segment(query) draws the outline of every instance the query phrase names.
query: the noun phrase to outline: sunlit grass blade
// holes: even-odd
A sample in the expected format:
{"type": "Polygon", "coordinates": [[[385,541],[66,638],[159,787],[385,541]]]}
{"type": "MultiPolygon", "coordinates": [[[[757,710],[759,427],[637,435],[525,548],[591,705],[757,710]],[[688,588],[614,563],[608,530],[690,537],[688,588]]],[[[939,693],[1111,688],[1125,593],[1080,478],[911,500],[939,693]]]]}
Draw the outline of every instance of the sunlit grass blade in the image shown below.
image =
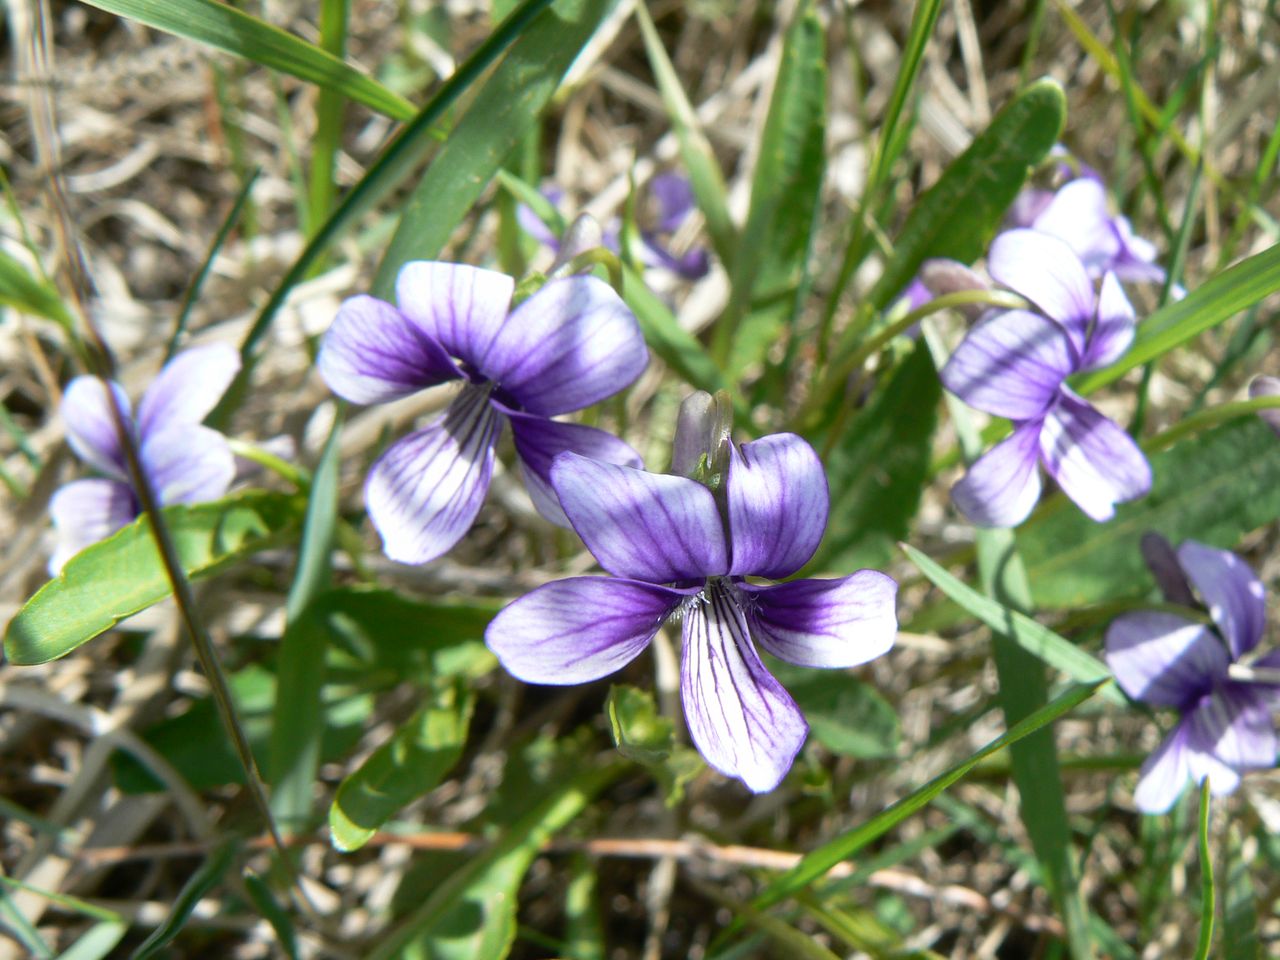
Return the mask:
{"type": "MultiPolygon", "coordinates": [[[[313,228],[323,222],[332,207],[335,195],[334,173],[341,144],[343,114],[346,98],[342,91],[331,88],[322,88],[316,103],[316,129],[311,145],[311,162],[308,186],[308,222],[313,228]]],[[[342,61],[345,55],[349,0],[322,0],[320,11],[320,48],[342,61]]]]}
{"type": "Polygon", "coordinates": [[[616,0],[559,0],[520,34],[494,73],[488,78],[404,204],[398,226],[384,254],[372,286],[374,294],[389,299],[399,267],[409,260],[437,258],[453,231],[470,212],[506,158],[534,126],[577,55],[616,0]]]}
{"type": "Polygon", "coordinates": [[[122,921],[101,921],[92,927],[75,941],[69,948],[60,954],[58,960],[105,960],[129,931],[128,924],[122,921]]]}
{"type": "Polygon", "coordinates": [[[408,120],[414,116],[415,108],[411,103],[326,51],[273,25],[216,0],[85,0],[89,5],[176,35],[185,37],[341,94],[395,120],[408,120]]]}
{"type": "Polygon", "coordinates": [[[1216,906],[1216,887],[1213,866],[1212,852],[1209,839],[1211,811],[1210,781],[1207,776],[1201,784],[1198,823],[1198,844],[1201,878],[1201,918],[1195,960],[1209,960],[1212,948],[1216,906]]]}
{"type": "Polygon", "coordinates": [[[74,318],[54,286],[46,280],[36,277],[19,261],[0,249],[0,305],[12,307],[26,313],[55,321],[68,330],[74,329],[74,318]]]}
{"type": "Polygon", "coordinates": [[[241,344],[241,355],[250,359],[294,287],[305,278],[314,264],[336,238],[408,177],[435,144],[434,127],[444,114],[484,73],[509,45],[543,12],[552,5],[553,0],[525,0],[476,50],[441,87],[424,108],[406,125],[365,174],[340,201],[337,207],[316,231],[259,312],[241,344]]]}

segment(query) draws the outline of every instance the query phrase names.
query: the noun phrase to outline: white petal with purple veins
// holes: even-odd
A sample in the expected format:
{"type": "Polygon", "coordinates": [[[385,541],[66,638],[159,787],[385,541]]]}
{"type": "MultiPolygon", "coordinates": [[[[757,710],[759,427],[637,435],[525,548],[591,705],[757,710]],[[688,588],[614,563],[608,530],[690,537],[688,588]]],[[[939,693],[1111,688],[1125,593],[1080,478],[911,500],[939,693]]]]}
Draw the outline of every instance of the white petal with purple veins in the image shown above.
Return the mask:
{"type": "Polygon", "coordinates": [[[1040,417],[1057,397],[1059,387],[1078,365],[1078,356],[1065,329],[1053,320],[1030,311],[1010,310],[990,315],[976,325],[954,351],[939,375],[943,385],[970,406],[985,412],[1017,420],[1028,420],[1040,417]]]}
{"type": "Polygon", "coordinates": [[[117,383],[90,376],[80,376],[73,379],[66,388],[60,409],[69,444],[81,459],[104,474],[123,481],[128,479],[127,461],[120,440],[116,418],[112,410],[111,394],[113,393],[127,424],[131,425],[131,409],[127,396],[117,383]]]}
{"type": "Polygon", "coordinates": [[[1184,789],[1191,775],[1187,742],[1187,730],[1184,721],[1175,728],[1143,764],[1134,797],[1136,806],[1143,812],[1149,814],[1161,814],[1167,812],[1174,804],[1184,789]]]}
{"type": "Polygon", "coordinates": [[[730,572],[736,575],[755,575],[776,579],[791,575],[810,559],[822,538],[829,510],[829,495],[825,471],[816,453],[806,441],[793,433],[770,435],[738,447],[731,445],[730,465],[725,479],[732,555],[730,572]]]}
{"type": "Polygon", "coordinates": [[[424,563],[446,553],[467,533],[483,502],[491,479],[495,444],[504,419],[490,404],[485,391],[469,386],[455,399],[442,419],[397,441],[380,456],[371,469],[365,484],[365,501],[372,522],[381,535],[387,557],[405,563],[424,563]]]}
{"type": "Polygon", "coordinates": [[[1032,421],[1018,426],[1012,434],[972,464],[964,477],[952,488],[952,497],[958,507],[970,521],[981,526],[1012,527],[1025,520],[1039,499],[1042,484],[1038,473],[1040,421],[1032,421]]]}
{"type": "Polygon", "coordinates": [[[1237,658],[1255,648],[1262,637],[1265,629],[1266,612],[1264,587],[1252,569],[1236,554],[1191,540],[1182,543],[1177,552],[1180,564],[1209,609],[1210,615],[1227,641],[1233,657],[1237,658]]]}
{"type": "Polygon", "coordinates": [[[213,410],[241,368],[240,353],[228,343],[217,343],[184,350],[167,363],[145,392],[139,404],[137,420],[140,435],[145,439],[150,432],[173,425],[198,424],[213,410]]]}
{"type": "Polygon", "coordinates": [[[1094,290],[1084,266],[1068,244],[1057,237],[1034,230],[1016,229],[997,235],[987,255],[988,271],[996,281],[1027,298],[1048,316],[1062,324],[1071,336],[1078,353],[1082,353],[1088,327],[1094,316],[1094,290]]]}
{"type": "Polygon", "coordinates": [[[549,416],[574,411],[609,397],[635,380],[648,364],[648,353],[636,319],[611,286],[592,276],[575,276],[549,282],[515,309],[484,358],[475,360],[477,368],[528,411],[549,416]]]}
{"type": "Polygon", "coordinates": [[[1069,498],[1094,520],[1101,522],[1111,519],[1116,504],[1141,497],[1150,490],[1152,479],[1150,468],[1145,456],[1131,437],[1116,424],[1064,386],[1059,400],[1046,415],[1040,437],[1040,447],[1046,468],[1069,498]]]}
{"type": "Polygon", "coordinates": [[[724,532],[713,496],[707,488],[694,481],[591,460],[569,452],[556,457],[551,474],[552,485],[571,524],[603,568],[616,575],[656,583],[667,583],[727,573],[728,561],[724,532]]]}
{"type": "Polygon", "coordinates": [[[807,735],[807,726],[797,705],[764,666],[751,643],[746,617],[731,593],[722,584],[709,584],[705,596],[691,606],[684,616],[681,693],[691,740],[710,765],[726,775],[741,779],[752,792],[766,792],[777,786],[790,768],[807,735]]]}
{"type": "Polygon", "coordinates": [[[128,485],[120,481],[101,478],[74,481],[60,488],[51,499],[49,508],[57,538],[56,546],[48,565],[49,574],[56,575],[70,558],[86,547],[107,537],[136,518],[139,510],[136,498],[128,485]]]}
{"type": "Polygon", "coordinates": [[[616,672],[641,653],[670,614],[684,601],[688,593],[637,581],[607,577],[577,577],[546,584],[511,603],[493,619],[486,631],[485,642],[511,675],[527,682],[554,685],[565,685],[589,682],[616,672]]]}
{"type": "Polygon", "coordinates": [[[890,577],[874,570],[862,570],[844,578],[830,580],[808,579],[768,586],[738,585],[747,597],[752,634],[758,644],[773,655],[796,665],[821,668],[845,668],[862,664],[887,652],[893,645],[897,629],[895,602],[897,583],[890,577]]]}
{"type": "Polygon", "coordinates": [[[1104,275],[1101,285],[1096,319],[1080,369],[1087,370],[1113,363],[1127,352],[1134,338],[1136,327],[1136,314],[1114,273],[1108,272],[1104,275]]]}
{"type": "Polygon", "coordinates": [[[480,368],[506,322],[515,281],[508,275],[467,265],[432,261],[411,261],[403,266],[397,278],[396,293],[399,310],[429,337],[441,345],[448,354],[480,368]]]}
{"type": "Polygon", "coordinates": [[[1186,709],[1216,683],[1226,679],[1229,661],[1226,650],[1216,636],[1202,624],[1195,623],[1173,614],[1156,610],[1123,614],[1112,622],[1106,632],[1106,661],[1122,689],[1133,698],[1157,706],[1167,706],[1186,709]]]}
{"type": "Polygon", "coordinates": [[[234,479],[235,460],[225,436],[205,426],[175,424],[154,429],[147,435],[140,449],[140,456],[155,495],[162,506],[178,503],[196,503],[219,499],[224,495],[234,479]]]}
{"type": "Polygon", "coordinates": [[[1078,256],[1088,270],[1101,273],[1120,253],[1120,245],[1112,226],[1105,189],[1099,181],[1089,177],[1082,177],[1064,184],[1032,224],[1034,229],[1050,234],[1066,242],[1078,256]]]}
{"type": "Polygon", "coordinates": [[[345,300],[323,338],[316,366],[332,392],[352,402],[362,404],[382,403],[408,395],[430,386],[461,377],[461,373],[442,347],[392,305],[370,296],[362,295],[345,300]]]}
{"type": "Polygon", "coordinates": [[[1268,704],[1244,685],[1232,683],[1225,685],[1202,699],[1198,707],[1187,714],[1190,736],[1188,743],[1192,748],[1211,755],[1222,763],[1235,769],[1265,769],[1276,765],[1277,739],[1268,704]]]}
{"type": "Polygon", "coordinates": [[[644,465],[639,454],[625,442],[603,430],[579,424],[557,422],[541,416],[514,411],[500,406],[511,424],[515,448],[519,456],[527,490],[540,513],[551,522],[566,527],[571,526],[550,483],[552,465],[556,456],[567,451],[598,461],[642,469],[644,465]]]}

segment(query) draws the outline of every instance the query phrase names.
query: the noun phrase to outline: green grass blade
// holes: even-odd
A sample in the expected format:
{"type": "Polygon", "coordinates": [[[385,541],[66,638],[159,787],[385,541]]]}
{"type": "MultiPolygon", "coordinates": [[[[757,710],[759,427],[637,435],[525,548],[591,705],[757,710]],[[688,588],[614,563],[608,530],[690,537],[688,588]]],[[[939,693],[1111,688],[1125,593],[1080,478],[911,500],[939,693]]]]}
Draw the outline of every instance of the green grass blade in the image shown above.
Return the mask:
{"type": "Polygon", "coordinates": [[[1074,686],[1051,703],[1012,727],[1003,735],[861,825],[834,838],[808,854],[794,867],[774,880],[752,903],[753,909],[763,910],[799,892],[823,876],[835,865],[853,857],[869,844],[926,806],[936,797],[963,777],[986,758],[1053,722],[1092,696],[1101,683],[1074,686]]]}
{"type": "Polygon", "coordinates": [[[408,260],[437,258],[453,231],[473,207],[506,158],[534,126],[577,55],[616,0],[559,0],[523,31],[445,142],[403,207],[400,223],[388,246],[372,286],[374,294],[391,300],[396,274],[408,260]]]}
{"type": "MultiPolygon", "coordinates": [[[[7,626],[4,641],[5,656],[13,663],[23,665],[42,663],[60,657],[130,616],[171,594],[172,585],[154,543],[148,518],[142,517],[105,540],[90,546],[70,560],[61,573],[27,601],[7,626]]],[[[239,558],[277,543],[300,520],[301,504],[296,497],[253,490],[220,502],[166,507],[163,512],[184,571],[191,577],[208,575],[239,558]]]]}
{"type": "Polygon", "coordinates": [[[1114,381],[1130,370],[1165,354],[1280,290],[1280,245],[1275,245],[1225,270],[1191,292],[1183,299],[1166,305],[1141,324],[1133,346],[1118,363],[1080,378],[1074,385],[1079,392],[1088,393],[1114,381]]]}
{"type": "Polygon", "coordinates": [[[637,3],[635,13],[649,61],[680,150],[680,154],[698,206],[703,215],[712,246],[726,270],[730,269],[739,238],[728,209],[726,184],[713,152],[702,131],[694,110],[687,97],[645,5],[637,3]]]}
{"type": "Polygon", "coordinates": [[[245,889],[259,913],[272,927],[276,935],[279,948],[290,960],[298,960],[299,956],[296,931],[292,919],[287,911],[278,901],[267,882],[252,872],[246,872],[244,879],[245,889]]]}
{"type": "Polygon", "coordinates": [[[401,131],[310,239],[303,251],[287,272],[257,316],[241,345],[242,356],[250,358],[293,288],[306,277],[309,271],[336,238],[410,176],[435,143],[434,126],[465,91],[475,83],[510,44],[550,5],[554,0],[526,0],[476,50],[442,86],[432,99],[401,131]]]}
{"type": "Polygon", "coordinates": [[[129,926],[126,922],[102,921],[92,927],[64,952],[60,954],[58,960],[104,960],[110,956],[115,948],[128,932],[129,926]]]}
{"type": "Polygon", "coordinates": [[[630,267],[624,265],[623,299],[637,317],[646,341],[652,350],[694,387],[712,393],[725,387],[725,381],[722,372],[698,339],[682,327],[670,308],[646,286],[642,277],[630,267]]]}
{"type": "Polygon", "coordinates": [[[185,37],[341,94],[395,120],[408,120],[414,116],[415,108],[411,103],[331,54],[275,26],[216,0],[85,0],[89,5],[175,35],[185,37]]]}
{"type": "MultiPolygon", "coordinates": [[[[324,221],[332,208],[335,196],[334,174],[338,154],[341,148],[342,122],[346,98],[341,91],[330,88],[322,88],[316,104],[316,131],[311,145],[312,151],[308,193],[308,217],[306,221],[313,229],[324,221]]],[[[344,60],[345,54],[349,0],[322,0],[320,14],[320,47],[337,59],[344,60]]]]}
{"type": "Polygon", "coordinates": [[[1195,960],[1209,960],[1212,948],[1216,906],[1216,889],[1211,850],[1209,841],[1211,806],[1210,784],[1207,776],[1201,784],[1198,824],[1199,853],[1201,876],[1201,920],[1195,960]]]}
{"type": "Polygon", "coordinates": [[[13,901],[8,888],[0,882],[0,927],[26,950],[33,960],[52,960],[55,956],[53,949],[48,945],[37,930],[13,901]]]}
{"type": "Polygon", "coordinates": [[[55,321],[68,331],[74,330],[76,322],[54,286],[49,281],[36,277],[19,261],[0,249],[0,305],[9,306],[26,313],[55,321]]]}
{"type": "Polygon", "coordinates": [[[219,882],[230,867],[241,846],[236,842],[230,841],[215,849],[196,872],[190,878],[179,893],[167,918],[131,955],[131,960],[147,960],[155,956],[179,934],[201,900],[219,882]]]}

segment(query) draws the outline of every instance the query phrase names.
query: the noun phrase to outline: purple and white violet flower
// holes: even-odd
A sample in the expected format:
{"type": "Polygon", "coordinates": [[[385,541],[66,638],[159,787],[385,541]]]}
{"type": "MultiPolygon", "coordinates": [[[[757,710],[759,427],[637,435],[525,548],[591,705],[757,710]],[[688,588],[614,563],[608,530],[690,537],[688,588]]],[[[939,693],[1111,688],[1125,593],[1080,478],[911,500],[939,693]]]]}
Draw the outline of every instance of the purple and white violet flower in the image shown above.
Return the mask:
{"type": "Polygon", "coordinates": [[[60,408],[69,444],[80,459],[105,476],[74,481],[60,488],[51,499],[50,510],[56,534],[56,546],[47,568],[56,575],[71,557],[91,544],[100,541],[135,519],[142,509],[130,479],[127,460],[112,410],[111,392],[130,425],[142,465],[160,506],[216,500],[225,494],[235,476],[235,459],[223,434],[201,425],[241,368],[239,353],[228,344],[214,344],[185,351],[169,361],[144,393],[135,416],[120,384],[93,376],[78,376],[68,384],[60,408]]]}
{"type": "Polygon", "coordinates": [[[1019,229],[1003,233],[994,240],[986,261],[992,278],[1029,300],[1038,309],[991,312],[972,328],[939,374],[945,387],[972,407],[1013,421],[1013,433],[976,461],[952,492],[956,504],[972,522],[985,526],[1015,526],[1027,517],[1040,496],[1041,482],[1037,466],[1040,461],[1068,497],[1095,521],[1112,518],[1115,504],[1141,497],[1150,490],[1152,471],[1132,437],[1065,385],[1069,375],[1114,363],[1130,347],[1135,331],[1135,313],[1113,272],[1104,275],[1097,295],[1083,264],[1064,241],[1037,231],[1019,229]]]}
{"type": "Polygon", "coordinates": [[[514,279],[504,274],[461,264],[415,261],[402,267],[396,285],[397,306],[364,294],[345,300],[324,339],[316,365],[332,391],[360,405],[388,402],[449,381],[462,381],[463,388],[441,419],[394,442],[374,463],[365,482],[365,503],[390,559],[421,564],[442,555],[456,544],[472,525],[490,485],[497,441],[504,424],[510,423],[527,488],[535,505],[549,521],[568,525],[549,483],[552,460],[568,449],[611,463],[641,466],[640,456],[625,443],[600,429],[550,419],[600,402],[633,382],[647,366],[648,354],[635,317],[611,287],[593,276],[575,276],[552,280],[512,310],[514,279]]]}
{"type": "Polygon", "coordinates": [[[1274,672],[1280,665],[1280,649],[1244,664],[1260,642],[1265,628],[1265,591],[1254,572],[1235,554],[1187,540],[1175,552],[1160,538],[1146,538],[1143,545],[1150,559],[1152,547],[1163,547],[1169,561],[1152,565],[1170,601],[1193,604],[1192,584],[1212,618],[1212,627],[1162,610],[1126,614],[1113,621],[1106,634],[1106,660],[1122,689],[1131,697],[1155,707],[1172,707],[1181,713],[1177,725],[1143,765],[1134,801],[1143,813],[1160,814],[1171,808],[1189,780],[1201,784],[1207,777],[1214,796],[1234,792],[1244,771],[1274,767],[1278,744],[1271,711],[1280,705],[1280,683],[1261,682],[1255,677],[1241,678],[1257,668],[1274,672]]]}
{"type": "Polygon", "coordinates": [[[775,580],[793,574],[814,554],[825,528],[830,498],[822,465],[810,445],[794,434],[777,434],[737,447],[726,439],[723,480],[714,491],[696,480],[597,462],[568,452],[556,458],[551,481],[575,530],[610,577],[577,577],[544,585],[506,607],[489,625],[485,641],[509,672],[526,682],[557,685],[584,683],[612,674],[640,655],[666,621],[679,621],[683,637],[681,695],[692,742],[711,766],[757,792],[771,791],[782,780],[807,737],[807,725],[798,707],[760,659],[757,646],[789,662],[808,667],[843,668],[861,664],[886,652],[894,642],[896,582],[882,573],[866,569],[839,580],[804,579],[768,586],[746,581],[748,576],[775,580]]]}

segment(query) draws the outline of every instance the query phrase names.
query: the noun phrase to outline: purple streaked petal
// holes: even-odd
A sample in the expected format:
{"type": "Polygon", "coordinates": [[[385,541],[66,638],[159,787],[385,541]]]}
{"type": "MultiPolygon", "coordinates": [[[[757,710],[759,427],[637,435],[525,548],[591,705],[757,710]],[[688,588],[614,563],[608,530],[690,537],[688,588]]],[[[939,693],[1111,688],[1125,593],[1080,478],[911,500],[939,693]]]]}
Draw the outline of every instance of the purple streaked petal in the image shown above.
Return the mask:
{"type": "Polygon", "coordinates": [[[681,254],[676,254],[669,249],[659,235],[651,232],[642,232],[639,253],[640,260],[647,265],[668,270],[687,280],[699,280],[710,271],[710,261],[707,249],[700,247],[694,247],[681,254]]]}
{"type": "Polygon", "coordinates": [[[653,474],[633,468],[603,463],[568,452],[557,456],[551,472],[551,483],[574,529],[603,568],[617,576],[655,583],[668,583],[725,574],[728,569],[728,555],[723,528],[712,493],[701,484],[685,478],[653,474]]]}
{"type": "Polygon", "coordinates": [[[238,351],[228,343],[216,343],[186,350],[176,355],[161,371],[145,392],[139,404],[137,420],[139,434],[144,440],[153,431],[165,429],[172,425],[199,424],[215,407],[241,368],[241,359],[238,351]]]}
{"type": "Polygon", "coordinates": [[[1195,749],[1193,736],[1188,735],[1187,760],[1190,777],[1194,783],[1199,784],[1208,778],[1210,786],[1210,793],[1214,796],[1225,796],[1234,792],[1240,783],[1240,772],[1226,764],[1212,753],[1195,749]]]}
{"type": "Polygon", "coordinates": [[[498,405],[511,424],[514,442],[530,496],[541,515],[551,522],[566,527],[571,526],[551,485],[551,469],[556,456],[567,451],[595,460],[643,470],[643,461],[639,454],[625,442],[603,430],[579,424],[558,422],[539,416],[510,410],[498,405]]]}
{"type": "Polygon", "coordinates": [[[952,489],[952,497],[960,511],[972,522],[980,526],[1011,527],[1021,523],[1030,513],[1040,496],[1041,482],[1038,470],[1040,421],[1031,421],[1018,426],[1013,433],[972,464],[966,474],[952,489]]]}
{"type": "Polygon", "coordinates": [[[140,450],[140,456],[153,491],[160,505],[165,506],[177,503],[196,503],[219,499],[224,495],[234,479],[235,460],[225,436],[210,428],[198,425],[174,424],[153,429],[145,439],[140,450]]]}
{"type": "Polygon", "coordinates": [[[525,682],[554,685],[568,685],[593,681],[618,671],[643,651],[659,628],[690,593],[633,580],[605,577],[577,577],[545,584],[507,606],[489,623],[484,641],[509,673],[525,682]]]}
{"type": "Polygon", "coordinates": [[[1069,333],[1078,353],[1082,353],[1088,327],[1094,315],[1094,290],[1084,266],[1069,245],[1059,238],[1034,230],[1016,229],[998,235],[992,243],[987,259],[989,274],[998,282],[1028,299],[1049,317],[1059,322],[1069,333]]]}
{"type": "Polygon", "coordinates": [[[397,441],[380,456],[371,469],[365,484],[365,498],[370,518],[382,537],[385,555],[403,563],[424,563],[446,553],[466,534],[481,507],[491,480],[495,444],[502,425],[502,415],[493,409],[483,390],[469,386],[455,399],[442,419],[397,441]]]}
{"type": "Polygon", "coordinates": [[[1120,245],[1112,226],[1105,189],[1099,181],[1087,176],[1070,181],[1062,186],[1030,225],[1036,230],[1050,234],[1066,242],[1076,254],[1088,271],[1099,274],[1111,264],[1119,253],[1120,245]]]}
{"type": "Polygon", "coordinates": [[[1142,451],[1126,432],[1077,395],[1064,386],[1059,400],[1046,415],[1040,437],[1040,447],[1046,468],[1069,498],[1087,515],[1100,523],[1112,518],[1116,504],[1141,497],[1150,490],[1152,477],[1149,465],[1142,451]]]}
{"type": "Polygon", "coordinates": [[[1199,705],[1185,716],[1189,724],[1189,745],[1202,752],[1210,754],[1221,762],[1235,769],[1265,769],[1276,765],[1277,739],[1268,704],[1245,685],[1233,683],[1224,685],[1202,699],[1199,705]]]}
{"type": "Polygon", "coordinates": [[[779,579],[793,573],[812,557],[824,534],[829,508],[828,486],[822,463],[809,443],[793,433],[770,435],[739,447],[731,444],[730,463],[725,482],[732,555],[730,573],[741,576],[750,575],[779,579]]]}
{"type": "Polygon", "coordinates": [[[947,389],[975,409],[1016,420],[1030,420],[1040,417],[1057,398],[1059,387],[1078,365],[1077,354],[1065,329],[1051,319],[1028,311],[1010,310],[989,315],[974,326],[952,354],[940,373],[940,379],[947,389]]]}
{"type": "Polygon", "coordinates": [[[505,274],[468,265],[433,261],[410,261],[401,268],[396,284],[397,303],[401,312],[429,338],[441,345],[448,354],[481,370],[507,319],[515,281],[505,274]]]}
{"type": "Polygon", "coordinates": [[[1140,549],[1146,564],[1167,602],[1190,608],[1196,607],[1196,601],[1172,544],[1162,535],[1149,531],[1140,538],[1140,549]]]}
{"type": "MultiPolygon", "coordinates": [[[[1280,710],[1280,684],[1266,683],[1255,683],[1251,685],[1259,696],[1263,697],[1273,710],[1280,710]]],[[[1280,649],[1275,649],[1255,659],[1252,665],[1257,668],[1280,671],[1280,649]]]]}
{"type": "Polygon", "coordinates": [[[695,209],[695,199],[690,181],[682,175],[668,172],[654,176],[648,185],[649,193],[653,197],[657,207],[657,217],[656,230],[665,233],[675,233],[695,209]]]}
{"type": "Polygon", "coordinates": [[[131,488],[121,481],[102,478],[77,480],[58,489],[51,499],[49,508],[56,534],[56,545],[48,565],[49,575],[56,575],[70,558],[86,547],[107,537],[136,518],[140,509],[131,488]]]}
{"type": "Polygon", "coordinates": [[[392,305],[371,296],[361,295],[345,300],[323,338],[317,362],[318,371],[333,392],[352,402],[362,404],[384,403],[463,375],[443,348],[392,305]]]}
{"type": "Polygon", "coordinates": [[[618,392],[637,378],[648,363],[648,354],[636,319],[611,286],[592,276],[574,276],[549,282],[514,310],[485,356],[474,361],[477,368],[528,411],[549,416],[581,409],[618,392]]]}
{"type": "MultiPolygon", "coordinates": [[[[1263,375],[1255,378],[1249,385],[1248,392],[1251,399],[1255,398],[1280,396],[1280,378],[1263,375]]],[[[1259,417],[1276,433],[1280,435],[1280,408],[1264,408],[1257,411],[1259,417]]]]}
{"type": "Polygon", "coordinates": [[[89,465],[112,478],[124,481],[128,479],[127,461],[112,408],[112,393],[127,423],[131,423],[131,407],[127,396],[117,383],[92,376],[79,376],[70,381],[64,393],[60,409],[69,444],[78,456],[89,465]]]}
{"type": "Polygon", "coordinates": [[[777,786],[790,768],[807,735],[807,726],[797,705],[764,666],[751,643],[747,621],[735,597],[721,585],[709,585],[705,595],[684,614],[681,692],[691,740],[710,765],[725,775],[741,779],[752,792],[766,792],[777,786]]]}
{"type": "Polygon", "coordinates": [[[1233,658],[1239,658],[1256,647],[1265,630],[1265,589],[1253,570],[1233,552],[1218,549],[1187,539],[1178,549],[1179,562],[1206,605],[1212,618],[1226,641],[1233,658]]]}
{"type": "Polygon", "coordinates": [[[1103,277],[1100,290],[1097,315],[1080,369],[1087,370],[1108,365],[1116,361],[1127,352],[1133,341],[1136,329],[1136,315],[1115,274],[1109,270],[1103,277]]]}
{"type": "Polygon", "coordinates": [[[1166,706],[1186,709],[1215,684],[1226,679],[1229,660],[1226,650],[1216,636],[1205,626],[1167,612],[1147,611],[1122,615],[1112,622],[1106,632],[1106,661],[1121,688],[1131,697],[1155,706],[1166,706]]]}
{"type": "Polygon", "coordinates": [[[1163,814],[1170,810],[1185,788],[1191,776],[1187,743],[1187,729],[1185,723],[1181,721],[1142,765],[1139,782],[1134,794],[1135,805],[1143,812],[1149,814],[1163,814]]]}
{"type": "Polygon", "coordinates": [[[1032,226],[1035,220],[1047,207],[1051,203],[1054,196],[1053,191],[1037,188],[1028,188],[1023,190],[1018,194],[1009,210],[1006,222],[1013,228],[1028,228],[1032,226]]]}
{"type": "Polygon", "coordinates": [[[808,579],[768,586],[738,585],[750,601],[747,605],[752,634],[758,644],[773,655],[799,666],[823,668],[845,668],[862,664],[887,652],[893,645],[897,629],[895,602],[897,583],[890,577],[874,570],[861,570],[845,578],[826,580],[808,579]]]}
{"type": "MultiPolygon", "coordinates": [[[[1157,254],[1155,244],[1133,233],[1129,220],[1121,215],[1111,222],[1119,251],[1110,266],[1121,280],[1128,282],[1164,283],[1168,277],[1166,271],[1155,262],[1157,254]]],[[[1171,299],[1176,300],[1182,299],[1187,291],[1179,285],[1175,285],[1170,292],[1171,299]]]]}

